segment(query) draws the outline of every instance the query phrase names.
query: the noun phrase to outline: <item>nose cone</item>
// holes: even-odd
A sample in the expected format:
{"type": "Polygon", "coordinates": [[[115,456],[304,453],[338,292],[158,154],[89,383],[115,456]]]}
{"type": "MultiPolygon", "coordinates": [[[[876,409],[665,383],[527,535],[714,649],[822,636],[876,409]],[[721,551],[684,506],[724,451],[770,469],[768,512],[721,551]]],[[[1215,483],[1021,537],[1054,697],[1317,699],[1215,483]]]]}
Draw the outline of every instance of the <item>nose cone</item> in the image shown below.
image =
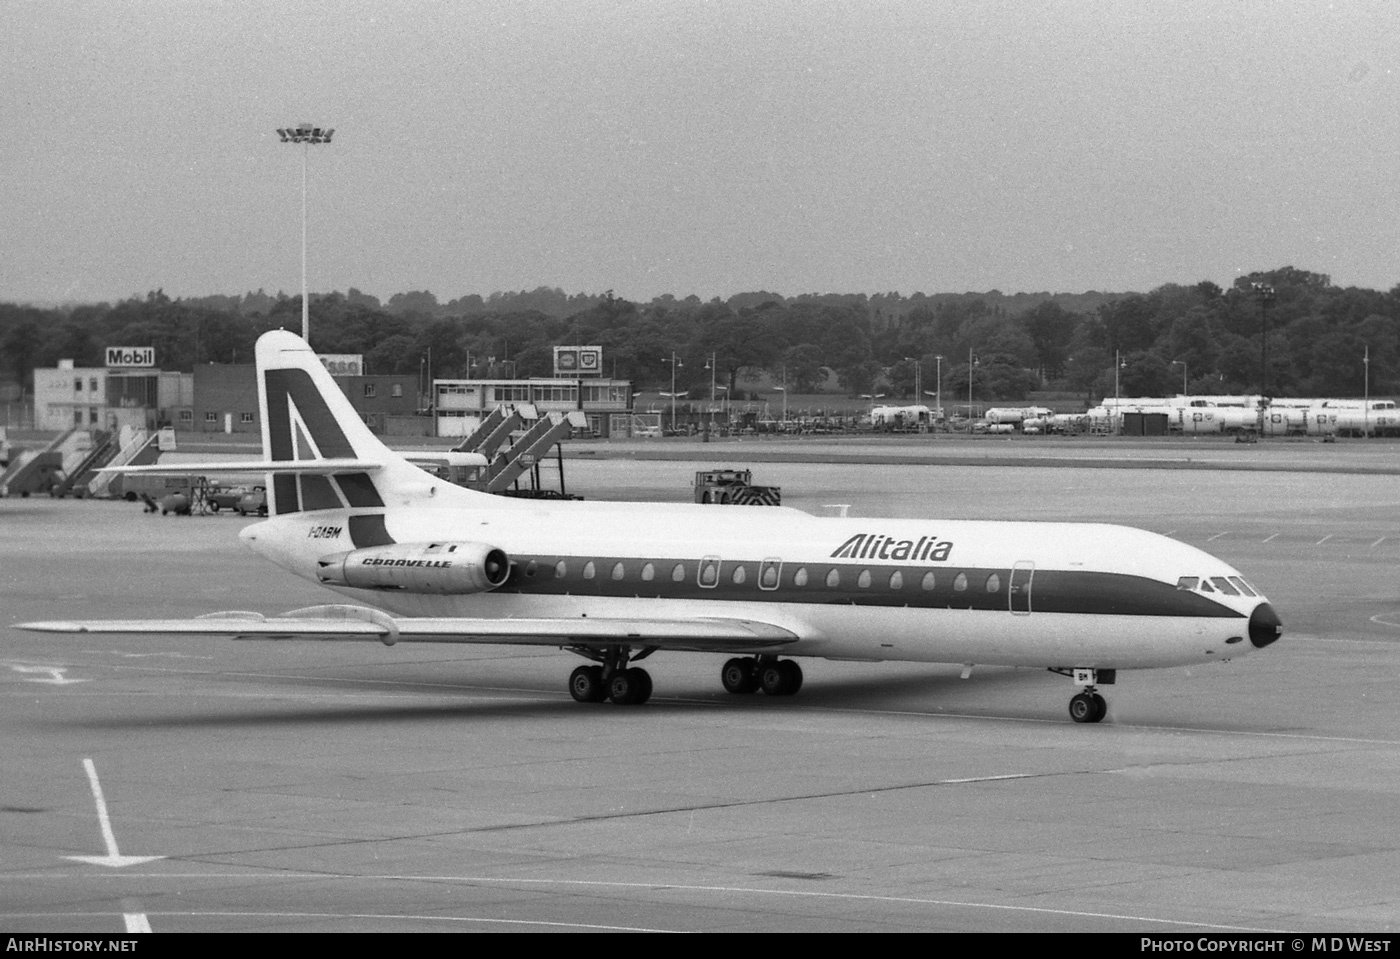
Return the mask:
{"type": "Polygon", "coordinates": [[[1268,602],[1258,604],[1249,618],[1249,637],[1252,644],[1257,648],[1264,648],[1279,639],[1282,634],[1282,626],[1281,621],[1272,606],[1268,602]]]}

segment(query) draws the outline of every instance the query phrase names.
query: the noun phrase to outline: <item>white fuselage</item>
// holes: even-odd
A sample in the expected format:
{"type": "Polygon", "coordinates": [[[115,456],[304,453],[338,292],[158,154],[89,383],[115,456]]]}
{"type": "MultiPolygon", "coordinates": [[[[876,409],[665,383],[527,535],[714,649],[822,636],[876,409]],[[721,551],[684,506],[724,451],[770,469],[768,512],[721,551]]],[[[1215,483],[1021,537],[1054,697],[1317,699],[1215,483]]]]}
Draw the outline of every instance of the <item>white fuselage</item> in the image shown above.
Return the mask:
{"type": "MultiPolygon", "coordinates": [[[[1062,667],[1147,668],[1225,660],[1254,648],[1248,638],[1251,612],[1265,599],[1211,588],[1208,582],[1238,580],[1239,573],[1205,552],[1144,530],[1102,524],[819,518],[788,509],[677,504],[565,503],[545,506],[490,497],[450,495],[439,503],[374,510],[382,543],[480,543],[503,550],[511,559],[511,578],[495,590],[458,594],[333,587],[343,595],[406,617],[725,617],[757,620],[790,630],[800,638],[782,651],[789,656],[1062,667]],[[1184,577],[1206,582],[1205,588],[1178,588],[1184,577]]],[[[380,543],[356,540],[350,527],[354,510],[325,510],[282,515],[244,530],[249,546],[298,575],[317,581],[318,560],[380,543]]]]}

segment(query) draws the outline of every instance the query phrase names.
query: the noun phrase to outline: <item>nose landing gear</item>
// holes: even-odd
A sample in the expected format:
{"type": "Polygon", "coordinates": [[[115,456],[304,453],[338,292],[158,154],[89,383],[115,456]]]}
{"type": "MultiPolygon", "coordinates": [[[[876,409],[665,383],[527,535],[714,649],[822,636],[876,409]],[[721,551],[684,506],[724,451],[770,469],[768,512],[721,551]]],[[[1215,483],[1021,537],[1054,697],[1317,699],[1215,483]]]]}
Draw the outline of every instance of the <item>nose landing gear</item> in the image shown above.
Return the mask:
{"type": "Polygon", "coordinates": [[[1052,668],[1050,671],[1073,678],[1077,686],[1084,687],[1082,691],[1073,696],[1069,704],[1069,714],[1075,723],[1098,723],[1105,717],[1107,710],[1107,702],[1095,689],[1095,684],[1112,685],[1116,679],[1116,669],[1080,668],[1052,668]]]}

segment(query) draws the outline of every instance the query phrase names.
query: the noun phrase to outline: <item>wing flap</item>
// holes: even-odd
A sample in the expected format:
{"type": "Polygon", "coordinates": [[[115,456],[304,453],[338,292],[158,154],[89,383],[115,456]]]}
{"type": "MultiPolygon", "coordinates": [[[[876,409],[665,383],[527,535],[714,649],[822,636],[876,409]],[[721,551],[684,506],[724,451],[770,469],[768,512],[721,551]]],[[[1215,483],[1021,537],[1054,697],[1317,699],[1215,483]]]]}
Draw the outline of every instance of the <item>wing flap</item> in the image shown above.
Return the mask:
{"type": "Polygon", "coordinates": [[[40,622],[17,624],[16,628],[29,631],[68,634],[202,635],[232,637],[238,639],[348,641],[457,643],[562,646],[644,645],[671,650],[722,652],[770,649],[796,643],[800,636],[787,628],[760,621],[718,617],[681,619],[572,617],[503,619],[451,618],[396,618],[374,609],[350,606],[321,606],[273,617],[243,612],[210,614],[186,620],[112,620],[40,622]]]}

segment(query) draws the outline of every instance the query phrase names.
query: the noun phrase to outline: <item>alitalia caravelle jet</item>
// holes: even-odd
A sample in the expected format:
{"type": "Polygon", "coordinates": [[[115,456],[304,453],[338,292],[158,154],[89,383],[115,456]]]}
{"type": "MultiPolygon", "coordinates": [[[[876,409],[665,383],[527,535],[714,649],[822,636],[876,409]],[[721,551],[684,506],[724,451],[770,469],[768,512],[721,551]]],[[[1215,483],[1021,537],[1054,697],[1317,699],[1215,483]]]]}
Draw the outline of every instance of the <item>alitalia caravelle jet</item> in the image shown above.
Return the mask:
{"type": "Polygon", "coordinates": [[[268,473],[270,518],[242,530],[243,542],[275,563],[356,603],[318,606],[271,617],[245,612],[218,613],[194,619],[30,623],[21,628],[60,633],[205,634],[283,639],[520,644],[563,647],[589,661],[572,672],[567,688],[578,702],[646,703],[653,689],[649,673],[633,664],[659,651],[727,654],[720,680],[731,694],[794,695],[803,683],[798,658],[953,663],[1048,668],[1081,686],[1068,707],[1075,722],[1101,721],[1107,705],[1095,687],[1113,683],[1119,670],[1219,662],[1276,642],[1282,627],[1273,607],[1236,570],[1203,551],[1153,533],[1115,525],[906,519],[819,518],[788,508],[514,500],[468,490],[436,478],[387,448],[368,430],[304,339],[277,330],[261,336],[256,350],[264,460],[240,468],[268,473]]]}

